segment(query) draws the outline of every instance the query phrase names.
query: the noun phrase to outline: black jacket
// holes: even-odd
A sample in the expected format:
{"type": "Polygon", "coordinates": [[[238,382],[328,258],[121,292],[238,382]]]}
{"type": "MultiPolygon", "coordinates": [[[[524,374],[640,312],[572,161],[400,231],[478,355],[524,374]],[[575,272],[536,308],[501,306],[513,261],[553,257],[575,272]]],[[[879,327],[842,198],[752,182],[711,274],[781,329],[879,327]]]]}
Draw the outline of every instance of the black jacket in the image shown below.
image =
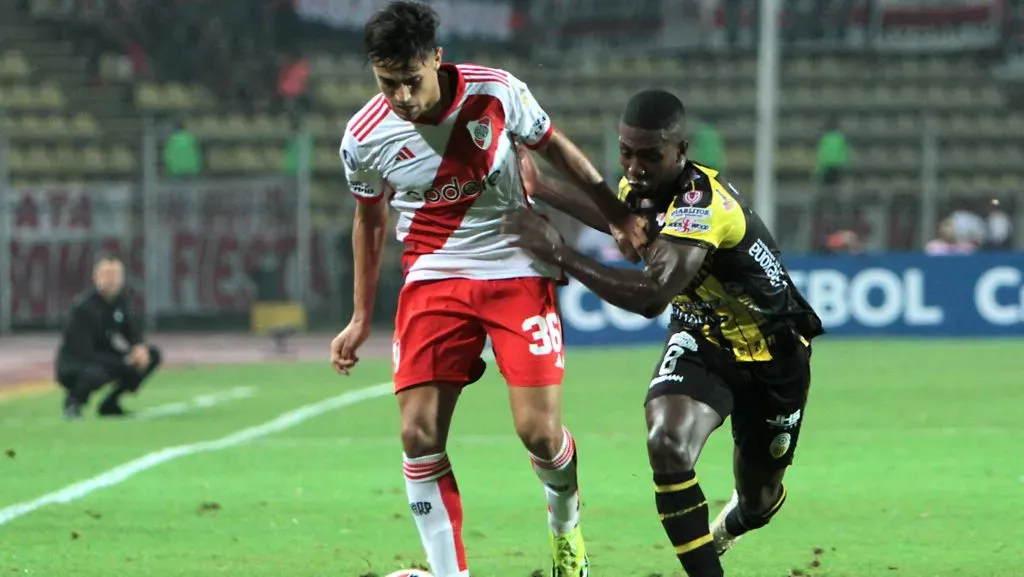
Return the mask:
{"type": "Polygon", "coordinates": [[[115,346],[113,340],[115,336],[121,335],[131,347],[144,341],[140,320],[130,309],[129,297],[123,292],[112,301],[108,301],[94,289],[89,289],[75,299],[64,327],[57,360],[58,364],[84,362],[94,359],[97,354],[113,354],[122,355],[128,352],[115,346]]]}

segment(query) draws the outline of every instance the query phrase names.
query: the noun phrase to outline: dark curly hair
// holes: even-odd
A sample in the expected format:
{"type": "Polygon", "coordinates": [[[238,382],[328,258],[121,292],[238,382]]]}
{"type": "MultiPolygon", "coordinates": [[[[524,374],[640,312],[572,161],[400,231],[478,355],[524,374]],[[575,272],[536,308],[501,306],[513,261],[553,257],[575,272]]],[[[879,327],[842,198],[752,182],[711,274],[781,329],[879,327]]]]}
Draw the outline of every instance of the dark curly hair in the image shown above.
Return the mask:
{"type": "Polygon", "coordinates": [[[433,56],[437,46],[437,31],[439,24],[439,18],[435,10],[427,4],[405,0],[398,0],[390,3],[381,9],[365,24],[363,37],[365,48],[369,62],[397,66],[412,62],[422,62],[433,56]]]}

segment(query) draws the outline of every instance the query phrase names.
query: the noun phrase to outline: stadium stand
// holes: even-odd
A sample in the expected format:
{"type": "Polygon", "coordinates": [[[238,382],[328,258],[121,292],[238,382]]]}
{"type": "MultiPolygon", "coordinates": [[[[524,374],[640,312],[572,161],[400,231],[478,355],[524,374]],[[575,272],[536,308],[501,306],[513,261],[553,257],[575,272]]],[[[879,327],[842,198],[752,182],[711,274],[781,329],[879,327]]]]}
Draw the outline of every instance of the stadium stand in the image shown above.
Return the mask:
{"type": "MultiPolygon", "coordinates": [[[[889,213],[915,209],[922,182],[922,138],[927,127],[934,127],[941,152],[939,194],[944,208],[965,195],[971,202],[1024,190],[1024,111],[1010,107],[1013,98],[989,72],[990,62],[984,55],[960,53],[874,57],[869,54],[792,54],[784,58],[781,82],[779,140],[776,162],[783,201],[797,203],[810,195],[818,141],[826,125],[834,120],[849,140],[852,157],[847,185],[859,199],[885,198],[876,208],[889,213]]],[[[56,2],[33,0],[27,13],[5,2],[0,10],[0,107],[9,110],[2,126],[13,142],[10,170],[14,184],[28,184],[53,176],[76,181],[140,178],[139,142],[145,116],[178,120],[201,141],[207,173],[222,176],[279,172],[293,123],[264,96],[240,103],[238,92],[204,84],[199,77],[171,81],[159,71],[137,74],[140,67],[129,61],[130,49],[108,50],[99,56],[100,85],[87,72],[86,58],[75,54],[74,43],[51,34],[56,2]]],[[[680,94],[696,118],[712,122],[724,141],[730,176],[741,190],[753,190],[756,60],[748,54],[722,54],[706,58],[596,55],[537,65],[527,59],[506,53],[470,54],[465,60],[508,69],[528,83],[559,125],[595,159],[605,159],[618,108],[632,91],[655,80],[680,94]]],[[[328,50],[315,43],[303,48],[309,52],[311,108],[303,117],[315,141],[313,199],[337,203],[342,168],[335,152],[344,122],[377,90],[359,54],[328,50]]],[[[896,248],[914,246],[918,236],[891,217],[885,243],[896,248]]],[[[245,59],[229,63],[244,67],[245,59]]]]}

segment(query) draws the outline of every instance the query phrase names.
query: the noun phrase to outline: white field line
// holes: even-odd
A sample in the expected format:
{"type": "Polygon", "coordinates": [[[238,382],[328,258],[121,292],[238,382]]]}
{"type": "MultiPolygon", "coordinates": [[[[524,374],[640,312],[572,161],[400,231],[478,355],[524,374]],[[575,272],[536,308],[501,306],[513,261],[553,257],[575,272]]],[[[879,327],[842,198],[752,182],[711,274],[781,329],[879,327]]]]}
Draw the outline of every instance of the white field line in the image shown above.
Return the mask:
{"type": "Polygon", "coordinates": [[[248,398],[254,396],[257,389],[253,387],[237,387],[220,392],[196,396],[191,401],[170,403],[141,410],[136,414],[137,418],[143,420],[181,414],[210,407],[227,402],[248,398]]]}
{"type": "Polygon", "coordinates": [[[307,405],[280,415],[276,418],[263,424],[241,430],[217,439],[165,448],[148,454],[104,472],[94,477],[71,485],[33,500],[16,504],[0,509],[0,526],[52,504],[65,504],[84,497],[98,490],[119,484],[140,473],[179,458],[205,452],[217,451],[234,447],[265,436],[291,428],[325,413],[389,394],[393,391],[392,383],[384,383],[375,386],[354,391],[307,405]]]}

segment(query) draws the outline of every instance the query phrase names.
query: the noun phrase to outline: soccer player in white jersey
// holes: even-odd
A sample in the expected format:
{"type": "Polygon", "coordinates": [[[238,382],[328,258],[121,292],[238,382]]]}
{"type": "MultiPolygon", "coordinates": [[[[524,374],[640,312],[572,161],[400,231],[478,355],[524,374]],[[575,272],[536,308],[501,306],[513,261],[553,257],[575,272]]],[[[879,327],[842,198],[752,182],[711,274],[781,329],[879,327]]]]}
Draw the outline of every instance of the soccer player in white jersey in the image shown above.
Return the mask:
{"type": "Polygon", "coordinates": [[[358,200],[353,233],[355,266],[354,317],[332,342],[332,363],[344,375],[358,362],[357,349],[368,338],[374,298],[380,271],[389,204],[399,212],[397,235],[404,244],[405,285],[400,293],[393,344],[394,382],[400,411],[405,477],[409,502],[431,569],[437,577],[469,576],[463,540],[463,514],[459,491],[445,448],[449,427],[462,388],[482,377],[485,365],[480,355],[487,336],[492,341],[497,364],[508,385],[515,427],[545,488],[552,541],[554,577],[586,577],[590,571],[579,522],[575,443],[561,422],[562,338],[554,291],[559,273],[513,246],[514,237],[501,233],[502,217],[527,204],[518,168],[516,142],[535,150],[600,206],[625,255],[634,259],[646,241],[643,220],[632,216],[581,151],[556,129],[524,84],[508,72],[479,66],[443,64],[436,38],[439,17],[428,5],[404,1],[389,3],[367,22],[363,38],[380,92],[347,124],[340,150],[350,190],[358,200]]]}

